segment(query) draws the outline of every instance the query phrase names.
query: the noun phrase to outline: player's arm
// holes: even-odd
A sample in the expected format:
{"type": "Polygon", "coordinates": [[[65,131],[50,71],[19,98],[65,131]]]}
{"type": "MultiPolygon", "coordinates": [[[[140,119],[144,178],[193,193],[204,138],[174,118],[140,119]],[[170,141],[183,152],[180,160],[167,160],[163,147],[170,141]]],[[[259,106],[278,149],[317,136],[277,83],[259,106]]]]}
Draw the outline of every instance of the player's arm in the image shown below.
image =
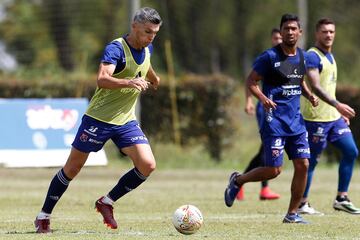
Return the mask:
{"type": "Polygon", "coordinates": [[[323,90],[320,84],[320,76],[319,69],[317,68],[310,68],[308,69],[307,70],[307,75],[309,82],[310,85],[313,91],[320,99],[334,107],[338,110],[340,114],[348,118],[351,118],[355,116],[355,112],[353,108],[352,108],[346,104],[340,102],[328,95],[326,91],[323,90]]]}
{"type": "Polygon", "coordinates": [[[245,109],[244,109],[246,113],[250,115],[254,115],[255,113],[255,107],[253,102],[252,95],[248,87],[245,87],[245,98],[246,96],[245,103],[245,109]]]}
{"type": "Polygon", "coordinates": [[[139,90],[140,91],[146,90],[148,87],[148,83],[142,78],[135,78],[130,80],[128,79],[122,79],[116,78],[112,76],[115,70],[116,66],[112,64],[104,62],[100,64],[97,76],[97,84],[99,88],[113,89],[120,88],[135,88],[139,90]]]}
{"type": "Polygon", "coordinates": [[[156,73],[152,67],[150,64],[150,66],[146,76],[147,78],[154,88],[155,89],[157,89],[160,83],[160,78],[156,73]]]}
{"type": "Polygon", "coordinates": [[[318,97],[314,96],[308,87],[305,81],[303,80],[302,79],[301,85],[302,91],[302,95],[309,100],[314,107],[318,106],[319,101],[318,97]]]}
{"type": "Polygon", "coordinates": [[[263,77],[256,72],[257,71],[252,70],[248,77],[246,82],[247,86],[247,87],[252,94],[259,99],[259,100],[263,105],[266,111],[270,111],[270,109],[276,109],[277,104],[270,99],[265,96],[260,89],[258,83],[262,78],[263,77]]]}

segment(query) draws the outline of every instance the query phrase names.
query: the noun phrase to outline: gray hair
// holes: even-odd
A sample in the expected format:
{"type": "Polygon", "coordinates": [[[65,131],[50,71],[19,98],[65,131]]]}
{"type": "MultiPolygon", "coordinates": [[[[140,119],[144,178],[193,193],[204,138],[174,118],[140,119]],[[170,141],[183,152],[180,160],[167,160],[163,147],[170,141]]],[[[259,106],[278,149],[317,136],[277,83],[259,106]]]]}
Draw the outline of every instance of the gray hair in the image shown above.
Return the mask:
{"type": "Polygon", "coordinates": [[[133,20],[133,22],[144,23],[148,22],[161,25],[162,24],[162,20],[159,14],[155,9],[147,7],[145,7],[136,11],[133,20]]]}

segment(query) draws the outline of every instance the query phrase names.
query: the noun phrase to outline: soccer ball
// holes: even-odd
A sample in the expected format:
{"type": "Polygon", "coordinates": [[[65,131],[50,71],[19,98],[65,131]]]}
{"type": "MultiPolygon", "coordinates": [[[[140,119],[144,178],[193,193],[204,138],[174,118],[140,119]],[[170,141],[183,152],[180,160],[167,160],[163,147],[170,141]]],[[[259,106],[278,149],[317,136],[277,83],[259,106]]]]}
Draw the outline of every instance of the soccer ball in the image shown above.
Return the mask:
{"type": "Polygon", "coordinates": [[[192,205],[183,205],[176,209],[176,210],[173,215],[173,224],[174,226],[177,231],[183,234],[189,235],[194,233],[199,230],[199,229],[203,224],[203,218],[202,214],[198,208],[192,205]]]}

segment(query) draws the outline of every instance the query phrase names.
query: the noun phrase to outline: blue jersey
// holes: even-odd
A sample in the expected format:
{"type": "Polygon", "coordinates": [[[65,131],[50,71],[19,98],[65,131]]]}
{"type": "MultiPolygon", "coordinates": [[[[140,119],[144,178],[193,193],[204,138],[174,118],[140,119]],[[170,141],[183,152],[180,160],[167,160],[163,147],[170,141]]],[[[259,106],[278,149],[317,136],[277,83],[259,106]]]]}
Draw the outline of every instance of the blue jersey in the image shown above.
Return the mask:
{"type": "Polygon", "coordinates": [[[265,113],[264,121],[261,124],[260,131],[262,135],[279,136],[292,136],[301,134],[306,132],[304,121],[300,112],[301,83],[304,77],[306,69],[305,61],[306,53],[297,47],[296,55],[292,56],[288,56],[284,54],[279,44],[278,46],[277,46],[267,50],[256,59],[253,65],[253,70],[263,77],[263,84],[262,91],[264,95],[276,103],[277,107],[265,113]]]}
{"type": "MultiPolygon", "coordinates": [[[[116,74],[122,71],[125,67],[126,62],[124,50],[122,44],[118,41],[112,41],[107,45],[105,49],[102,57],[101,62],[106,63],[114,64],[116,67],[114,73],[115,74],[116,74]]],[[[132,47],[131,46],[126,40],[126,36],[123,37],[129,47],[131,52],[134,59],[137,64],[142,64],[145,58],[145,48],[138,50],[132,47]]],[[[151,43],[147,46],[149,49],[151,55],[153,51],[153,45],[151,43]]]]}

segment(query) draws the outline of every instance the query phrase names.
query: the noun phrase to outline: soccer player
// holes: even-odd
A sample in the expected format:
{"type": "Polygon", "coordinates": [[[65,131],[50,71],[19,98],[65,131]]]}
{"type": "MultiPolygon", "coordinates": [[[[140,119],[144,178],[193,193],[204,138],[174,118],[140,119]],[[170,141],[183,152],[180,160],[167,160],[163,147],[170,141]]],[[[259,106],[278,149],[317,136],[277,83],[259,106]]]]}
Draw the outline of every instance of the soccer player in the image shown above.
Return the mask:
{"type": "Polygon", "coordinates": [[[109,193],[101,197],[95,202],[95,208],[103,217],[103,221],[109,228],[117,229],[117,223],[113,215],[113,206],[114,202],[144,182],[155,168],[156,164],[151,148],[135,117],[135,107],[137,98],[141,92],[146,90],[151,83],[156,89],[161,81],[151,66],[150,57],[152,53],[152,43],[161,26],[162,21],[157,11],[151,8],[144,7],[136,12],[132,22],[130,33],[113,41],[106,46],[99,68],[97,78],[97,88],[83,117],[66,164],[54,177],[51,182],[43,206],[34,223],[37,233],[50,233],[50,216],[56,204],[66,190],[69,184],[80,171],[87,159],[90,152],[95,152],[100,150],[107,140],[111,139],[119,149],[123,153],[130,157],[135,167],[120,178],[118,182],[109,193]]]}
{"type": "Polygon", "coordinates": [[[286,151],[294,166],[294,174],[291,186],[291,197],[287,213],[283,221],[285,223],[307,223],[297,212],[305,188],[307,175],[308,161],[310,154],[307,138],[307,134],[304,121],[300,112],[300,94],[304,95],[311,102],[313,106],[317,105],[318,101],[317,97],[311,94],[304,81],[304,76],[306,72],[305,57],[305,52],[297,47],[297,42],[301,34],[301,30],[299,20],[296,15],[286,14],[282,16],[280,23],[280,29],[283,39],[282,43],[272,48],[267,50],[256,59],[252,70],[247,79],[247,85],[249,89],[262,103],[266,111],[265,118],[262,123],[260,131],[264,149],[264,166],[256,168],[247,173],[241,174],[234,172],[230,175],[229,182],[224,194],[225,203],[228,207],[232,206],[240,187],[247,182],[261,181],[271,179],[276,177],[280,174],[283,161],[284,150],[286,151]],[[257,83],[262,80],[263,82],[262,92],[257,83]]]}
{"type": "Polygon", "coordinates": [[[309,57],[308,62],[307,78],[313,91],[321,100],[316,110],[306,102],[302,105],[302,113],[304,117],[307,130],[309,134],[309,141],[311,156],[309,160],[309,165],[307,183],[301,204],[298,210],[299,213],[308,214],[322,214],[309,205],[308,198],[310,188],[314,171],[321,153],[326,148],[327,142],[332,143],[342,154],[338,171],[339,177],[338,181],[337,194],[333,204],[333,209],[343,211],[353,214],[360,214],[360,209],[354,206],[348,197],[348,190],[352,174],[355,161],[358,155],[358,149],[354,141],[352,133],[348,125],[349,123],[348,119],[355,116],[355,112],[351,107],[336,100],[337,66],[332,51],[332,47],[335,36],[335,22],[329,18],[319,19],[316,25],[316,40],[315,47],[309,49],[308,52],[309,57]]]}
{"type": "MultiPolygon", "coordinates": [[[[261,188],[259,196],[260,200],[272,200],[279,199],[280,195],[272,191],[268,185],[268,181],[266,180],[261,182],[261,188]]],[[[257,154],[253,158],[247,167],[244,172],[248,172],[254,168],[262,166],[263,160],[263,145],[261,144],[260,148],[257,154]]],[[[246,87],[246,97],[245,112],[250,115],[255,115],[255,109],[254,105],[250,91],[246,87]]],[[[272,47],[276,46],[282,42],[282,39],[279,28],[273,28],[271,32],[271,41],[272,47]]],[[[264,116],[264,111],[263,107],[259,101],[256,106],[256,117],[259,128],[260,128],[262,120],[264,116]]],[[[239,191],[236,197],[237,200],[244,200],[244,187],[242,186],[239,191]]]]}

